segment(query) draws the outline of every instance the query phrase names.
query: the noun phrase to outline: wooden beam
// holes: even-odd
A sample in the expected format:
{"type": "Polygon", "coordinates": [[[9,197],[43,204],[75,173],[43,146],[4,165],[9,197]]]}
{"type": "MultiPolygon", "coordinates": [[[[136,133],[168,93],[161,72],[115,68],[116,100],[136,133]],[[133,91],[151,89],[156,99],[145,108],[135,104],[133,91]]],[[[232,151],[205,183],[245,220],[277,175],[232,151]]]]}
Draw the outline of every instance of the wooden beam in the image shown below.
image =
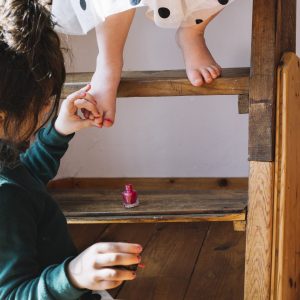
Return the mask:
{"type": "Polygon", "coordinates": [[[300,187],[300,162],[299,158],[300,148],[300,128],[299,124],[300,106],[300,59],[293,53],[287,53],[283,58],[281,67],[278,72],[278,97],[277,106],[276,151],[275,196],[273,242],[272,299],[286,300],[295,299],[300,299],[300,197],[299,193],[300,187]]]}
{"type": "Polygon", "coordinates": [[[275,115],[277,75],[277,67],[280,61],[282,54],[287,51],[295,51],[296,31],[296,0],[267,0],[269,1],[253,0],[253,7],[252,47],[251,60],[250,85],[249,95],[250,99],[249,122],[249,161],[274,161],[275,137],[275,115]]]}
{"type": "Polygon", "coordinates": [[[248,178],[174,178],[112,178],[83,178],[77,177],[75,178],[66,178],[55,180],[49,183],[48,188],[53,189],[69,189],[76,188],[84,190],[85,189],[119,189],[125,186],[125,184],[131,183],[135,186],[137,190],[150,191],[160,190],[171,191],[176,191],[187,190],[191,191],[204,190],[248,190],[248,178]]]}
{"type": "Polygon", "coordinates": [[[234,231],[238,231],[238,232],[242,231],[246,231],[246,221],[233,221],[233,223],[234,231]]]}
{"type": "Polygon", "coordinates": [[[170,222],[217,221],[224,221],[245,220],[245,216],[247,200],[247,192],[238,190],[232,191],[228,190],[192,191],[187,190],[177,191],[164,191],[166,190],[144,191],[138,188],[139,194],[140,205],[131,209],[127,209],[122,206],[121,193],[122,189],[112,189],[108,190],[98,189],[85,190],[77,189],[62,190],[52,191],[52,196],[59,204],[64,214],[70,222],[87,223],[121,223],[170,222]]]}
{"type": "Polygon", "coordinates": [[[252,300],[256,299],[265,300],[270,300],[271,265],[272,247],[272,225],[273,209],[274,163],[264,162],[250,162],[249,193],[248,213],[247,218],[246,243],[245,287],[245,291],[244,300],[252,300]]]}
{"type": "Polygon", "coordinates": [[[249,112],[249,95],[247,94],[243,94],[245,95],[239,95],[238,98],[238,110],[239,114],[248,114],[249,112]]]}
{"type": "Polygon", "coordinates": [[[270,0],[266,1],[254,0],[253,5],[253,23],[250,86],[249,95],[250,99],[249,122],[249,158],[250,162],[249,195],[247,226],[245,280],[245,300],[261,299],[270,300],[271,294],[273,227],[274,192],[275,154],[275,126],[277,83],[277,69],[282,53],[288,50],[295,51],[296,13],[296,0],[270,0]]]}
{"type": "MultiPolygon", "coordinates": [[[[232,95],[247,94],[249,90],[249,68],[225,68],[222,72],[222,76],[214,81],[210,84],[203,85],[202,87],[193,87],[187,78],[185,70],[157,71],[137,71],[123,72],[122,77],[118,91],[118,97],[153,97],[180,96],[203,95],[232,95]]],[[[83,87],[90,82],[93,73],[74,73],[72,74],[68,74],[64,88],[62,97],[65,98],[66,96],[83,87]]]]}

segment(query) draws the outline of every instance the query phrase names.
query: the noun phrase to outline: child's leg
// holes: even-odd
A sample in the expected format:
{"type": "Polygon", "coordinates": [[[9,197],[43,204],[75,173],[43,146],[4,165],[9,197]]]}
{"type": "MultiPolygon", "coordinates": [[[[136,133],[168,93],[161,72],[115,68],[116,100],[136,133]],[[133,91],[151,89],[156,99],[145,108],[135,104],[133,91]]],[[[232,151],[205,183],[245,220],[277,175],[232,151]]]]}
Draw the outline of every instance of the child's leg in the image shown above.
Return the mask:
{"type": "Polygon", "coordinates": [[[185,62],[187,75],[191,83],[195,86],[200,86],[205,83],[210,83],[221,74],[221,68],[215,61],[206,45],[204,35],[206,27],[209,23],[218,13],[213,15],[200,24],[189,27],[182,27],[178,29],[177,34],[177,41],[179,45],[182,50],[185,62]]]}
{"type": "Polygon", "coordinates": [[[96,69],[91,82],[92,88],[91,93],[95,98],[98,104],[99,110],[103,110],[103,124],[106,128],[112,126],[115,118],[116,106],[116,95],[123,65],[123,51],[127,36],[135,13],[134,9],[117,14],[109,16],[105,21],[96,28],[97,41],[99,50],[96,69]]]}

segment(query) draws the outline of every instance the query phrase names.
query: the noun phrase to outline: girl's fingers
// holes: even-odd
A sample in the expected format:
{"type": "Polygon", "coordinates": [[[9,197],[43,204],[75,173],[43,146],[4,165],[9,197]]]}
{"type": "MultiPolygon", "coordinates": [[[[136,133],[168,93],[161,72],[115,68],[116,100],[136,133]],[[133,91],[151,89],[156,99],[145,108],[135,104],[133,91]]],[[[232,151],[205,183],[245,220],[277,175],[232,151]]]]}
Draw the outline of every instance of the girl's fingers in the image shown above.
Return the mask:
{"type": "Polygon", "coordinates": [[[103,268],[99,270],[98,269],[95,276],[97,281],[100,280],[119,281],[132,280],[136,278],[136,272],[129,271],[125,270],[121,270],[109,268],[103,268]]]}
{"type": "Polygon", "coordinates": [[[95,260],[95,267],[97,268],[110,267],[118,265],[124,265],[124,266],[136,264],[140,263],[141,259],[141,257],[135,254],[119,253],[105,253],[103,254],[98,254],[95,260]]]}
{"type": "Polygon", "coordinates": [[[74,101],[74,105],[79,109],[84,109],[93,114],[94,117],[100,117],[100,115],[95,104],[92,103],[85,99],[77,99],[74,101]]]}
{"type": "Polygon", "coordinates": [[[98,285],[97,283],[97,287],[96,289],[100,291],[105,290],[112,289],[117,287],[122,284],[122,281],[100,281],[98,285]]]}
{"type": "Polygon", "coordinates": [[[67,96],[68,97],[64,100],[67,102],[70,104],[71,104],[76,100],[82,98],[88,97],[91,101],[93,99],[90,99],[94,97],[87,93],[90,89],[91,88],[90,85],[88,85],[86,86],[80,90],[73,93],[67,96]]]}
{"type": "Polygon", "coordinates": [[[90,93],[86,93],[85,99],[96,105],[97,105],[97,103],[95,99],[90,93]]]}
{"type": "Polygon", "coordinates": [[[86,128],[95,127],[95,126],[99,127],[98,124],[95,124],[95,121],[87,119],[78,121],[79,123],[77,125],[78,129],[77,127],[77,131],[81,129],[86,128]]]}
{"type": "Polygon", "coordinates": [[[97,117],[93,115],[90,114],[89,117],[91,120],[95,119],[95,117],[97,118],[97,122],[100,122],[101,125],[103,122],[103,114],[104,114],[103,110],[101,106],[100,107],[98,106],[96,101],[94,97],[91,94],[87,93],[85,99],[92,103],[96,106],[99,113],[99,117],[97,117]]]}
{"type": "Polygon", "coordinates": [[[88,84],[79,90],[82,92],[86,92],[90,91],[91,87],[91,84],[88,84]]]}
{"type": "Polygon", "coordinates": [[[126,243],[119,242],[115,242],[113,243],[98,243],[94,244],[94,246],[97,252],[100,253],[127,253],[138,254],[142,252],[142,246],[138,244],[126,243]]]}

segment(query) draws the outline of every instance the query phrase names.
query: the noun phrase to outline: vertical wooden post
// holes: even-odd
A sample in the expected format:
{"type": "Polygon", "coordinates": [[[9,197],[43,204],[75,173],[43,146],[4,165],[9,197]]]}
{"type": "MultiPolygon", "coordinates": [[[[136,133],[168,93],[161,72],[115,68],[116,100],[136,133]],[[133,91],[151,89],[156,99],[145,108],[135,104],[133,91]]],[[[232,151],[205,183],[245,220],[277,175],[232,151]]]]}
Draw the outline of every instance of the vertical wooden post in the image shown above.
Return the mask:
{"type": "Polygon", "coordinates": [[[251,59],[250,85],[249,98],[250,102],[249,121],[249,161],[255,161],[270,162],[274,161],[275,145],[275,122],[276,108],[277,76],[277,68],[284,52],[290,51],[295,52],[296,42],[296,0],[253,0],[252,48],[251,59]]]}
{"type": "Polygon", "coordinates": [[[277,70],[282,54],[286,51],[295,51],[296,11],[296,0],[253,0],[253,20],[251,66],[249,98],[250,102],[249,115],[249,156],[250,164],[249,187],[249,200],[247,226],[245,279],[245,300],[271,299],[271,280],[273,221],[274,191],[274,182],[275,132],[276,99],[277,85],[277,70]]]}
{"type": "Polygon", "coordinates": [[[300,162],[299,158],[300,150],[300,128],[299,124],[300,106],[300,60],[295,54],[290,52],[285,54],[282,60],[282,64],[278,72],[278,86],[276,140],[275,183],[273,243],[272,270],[272,284],[271,295],[272,299],[289,300],[296,299],[300,299],[300,198],[299,190],[300,186],[300,162]]]}

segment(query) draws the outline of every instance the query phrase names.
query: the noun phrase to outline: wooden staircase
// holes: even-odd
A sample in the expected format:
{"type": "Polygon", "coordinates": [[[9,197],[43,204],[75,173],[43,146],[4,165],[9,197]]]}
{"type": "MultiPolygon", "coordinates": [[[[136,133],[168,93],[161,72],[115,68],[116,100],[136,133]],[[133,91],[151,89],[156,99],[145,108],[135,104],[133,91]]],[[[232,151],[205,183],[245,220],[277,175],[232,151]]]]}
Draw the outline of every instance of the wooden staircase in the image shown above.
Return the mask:
{"type": "MultiPolygon", "coordinates": [[[[280,101],[286,92],[283,85],[292,86],[289,81],[281,79],[281,72],[277,78],[277,67],[291,66],[285,72],[293,72],[289,80],[300,79],[299,60],[291,53],[281,60],[283,54],[288,51],[295,52],[296,6],[296,0],[253,0],[253,19],[251,68],[224,69],[222,75],[211,84],[196,88],[189,83],[184,71],[166,71],[124,72],[118,92],[118,97],[147,97],[201,95],[238,95],[239,113],[249,113],[249,152],[250,170],[249,179],[169,178],[108,179],[101,178],[95,179],[69,178],[53,182],[50,187],[54,197],[60,205],[70,223],[178,222],[209,221],[236,221],[236,229],[241,229],[247,219],[247,232],[245,284],[245,300],[268,299],[300,299],[300,239],[293,227],[300,228],[296,215],[300,220],[300,205],[282,205],[282,201],[293,201],[281,195],[290,195],[291,187],[282,183],[287,183],[286,174],[281,172],[287,170],[300,178],[300,161],[296,160],[296,151],[287,154],[284,145],[289,144],[283,136],[289,126],[278,126],[282,124],[297,124],[295,114],[290,114],[288,120],[282,103],[291,103],[294,111],[300,110],[296,103],[299,99],[298,91],[288,94],[289,102],[280,101]],[[133,183],[140,194],[141,206],[128,210],[122,208],[120,195],[123,185],[129,181],[133,183]],[[288,222],[288,211],[293,218],[294,222],[288,222]],[[288,169],[282,161],[289,160],[288,169]],[[289,258],[289,268],[283,267],[289,258]],[[287,232],[293,232],[287,239],[287,232]]],[[[68,74],[64,92],[64,96],[84,86],[92,78],[90,73],[68,74]]],[[[294,180],[291,184],[292,190],[297,192],[300,185],[299,180],[294,180]]],[[[300,130],[294,130],[290,137],[300,139],[300,130]]],[[[295,192],[292,197],[300,197],[295,192]]]]}

